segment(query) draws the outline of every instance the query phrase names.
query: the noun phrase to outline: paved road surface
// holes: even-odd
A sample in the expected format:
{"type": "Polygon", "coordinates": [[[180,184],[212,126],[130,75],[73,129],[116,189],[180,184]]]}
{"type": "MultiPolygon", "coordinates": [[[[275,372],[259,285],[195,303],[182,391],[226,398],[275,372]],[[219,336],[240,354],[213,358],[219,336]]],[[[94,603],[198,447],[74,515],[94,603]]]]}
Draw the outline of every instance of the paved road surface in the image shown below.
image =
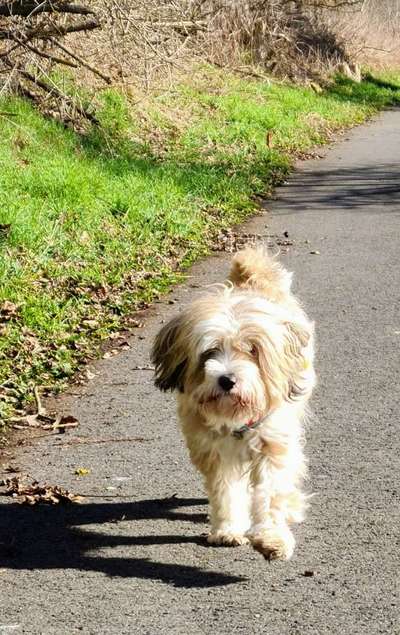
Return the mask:
{"type": "MultiPolygon", "coordinates": [[[[176,425],[173,398],[154,391],[150,372],[134,369],[147,364],[150,342],[161,321],[175,313],[178,304],[156,303],[144,329],[138,330],[130,350],[98,364],[99,375],[82,396],[66,399],[64,409],[77,415],[81,423],[78,431],[39,441],[18,451],[15,461],[33,477],[92,494],[83,505],[70,508],[25,508],[3,502],[0,512],[0,633],[61,634],[230,634],[299,635],[400,633],[399,604],[399,476],[400,472],[399,417],[400,111],[387,112],[370,124],[353,131],[321,160],[305,162],[288,184],[278,190],[272,218],[265,213],[247,225],[246,231],[277,234],[287,231],[294,244],[282,260],[296,273],[295,286],[317,324],[319,386],[313,401],[314,419],[309,427],[307,448],[311,473],[310,488],[316,493],[306,523],[295,531],[299,546],[291,563],[268,563],[249,548],[207,548],[201,535],[206,529],[206,502],[199,478],[191,467],[176,425]],[[144,442],[68,444],[78,434],[92,439],[144,437],[144,442]],[[91,474],[78,480],[73,471],[78,467],[90,468],[91,474]]],[[[196,265],[188,285],[170,295],[184,305],[198,292],[197,285],[225,279],[230,255],[223,254],[196,265]]]]}

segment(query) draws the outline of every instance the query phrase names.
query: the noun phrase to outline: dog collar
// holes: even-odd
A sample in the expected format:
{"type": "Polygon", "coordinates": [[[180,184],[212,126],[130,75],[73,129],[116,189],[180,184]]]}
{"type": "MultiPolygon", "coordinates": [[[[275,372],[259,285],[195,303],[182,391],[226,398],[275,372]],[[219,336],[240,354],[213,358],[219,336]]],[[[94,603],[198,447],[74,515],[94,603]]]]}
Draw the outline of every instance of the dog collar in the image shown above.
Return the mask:
{"type": "Polygon", "coordinates": [[[234,437],[237,439],[242,439],[246,433],[260,426],[260,425],[264,420],[264,418],[261,419],[256,421],[251,420],[248,422],[244,424],[239,428],[233,430],[232,435],[234,437]]]}

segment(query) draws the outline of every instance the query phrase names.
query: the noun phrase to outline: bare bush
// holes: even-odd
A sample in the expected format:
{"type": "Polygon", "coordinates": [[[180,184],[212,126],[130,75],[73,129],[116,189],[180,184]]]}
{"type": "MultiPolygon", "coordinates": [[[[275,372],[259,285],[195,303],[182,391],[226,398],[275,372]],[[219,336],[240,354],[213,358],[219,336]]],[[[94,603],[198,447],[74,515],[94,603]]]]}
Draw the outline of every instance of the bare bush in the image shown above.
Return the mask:
{"type": "Polygon", "coordinates": [[[95,0],[81,4],[60,0],[0,0],[0,78],[3,90],[16,90],[40,103],[66,120],[73,120],[75,116],[97,121],[86,98],[86,104],[63,85],[65,74],[57,73],[60,66],[67,68],[72,80],[68,86],[83,84],[85,88],[112,83],[130,89],[146,90],[155,85],[174,81],[178,69],[185,71],[192,68],[194,59],[203,60],[244,73],[260,75],[276,75],[302,81],[313,80],[334,70],[346,68],[352,73],[352,58],[366,60],[365,52],[383,48],[382,40],[394,42],[400,22],[400,0],[273,0],[107,0],[95,0]]]}
{"type": "MultiPolygon", "coordinates": [[[[64,119],[68,117],[68,109],[94,122],[95,118],[90,112],[75,102],[62,92],[51,75],[51,70],[60,65],[75,69],[86,62],[64,46],[61,41],[71,34],[86,33],[100,27],[100,23],[92,9],[87,6],[64,1],[9,0],[0,4],[0,42],[2,46],[0,53],[0,75],[3,81],[2,92],[8,89],[21,93],[34,101],[47,104],[48,109],[55,105],[62,106],[64,119]]],[[[102,73],[92,68],[92,72],[102,73]]]]}
{"type": "Polygon", "coordinates": [[[148,88],[156,82],[170,78],[172,70],[178,66],[181,60],[193,55],[193,44],[199,32],[207,28],[207,22],[201,10],[203,1],[168,0],[148,3],[142,0],[135,3],[125,0],[96,0],[82,5],[60,0],[10,0],[0,3],[0,84],[2,91],[11,90],[19,92],[41,104],[47,111],[56,112],[65,121],[77,116],[96,121],[89,105],[83,104],[78,91],[71,97],[71,86],[96,87],[97,82],[119,84],[148,88]],[[60,66],[69,68],[67,76],[74,79],[65,84],[58,70],[60,66]]]}
{"type": "Polygon", "coordinates": [[[314,77],[348,60],[345,44],[329,26],[320,20],[320,15],[314,6],[301,1],[269,0],[253,0],[246,2],[234,0],[223,7],[213,19],[213,23],[206,33],[211,59],[228,66],[234,59],[238,65],[245,60],[251,65],[255,64],[270,73],[295,79],[314,77]]]}
{"type": "Polygon", "coordinates": [[[206,60],[215,64],[251,74],[273,74],[297,79],[315,77],[349,61],[345,43],[321,17],[321,7],[357,6],[362,0],[222,0],[177,0],[151,1],[139,0],[135,3],[125,0],[97,1],[93,3],[104,29],[93,34],[86,44],[86,55],[95,64],[102,59],[102,68],[127,86],[147,87],[174,78],[177,69],[190,68],[194,58],[206,60]]]}
{"type": "Polygon", "coordinates": [[[343,37],[347,43],[347,49],[352,60],[361,64],[367,65],[373,68],[400,67],[400,0],[363,0],[357,11],[334,11],[329,13],[325,12],[323,18],[332,30],[342,33],[343,37]]]}

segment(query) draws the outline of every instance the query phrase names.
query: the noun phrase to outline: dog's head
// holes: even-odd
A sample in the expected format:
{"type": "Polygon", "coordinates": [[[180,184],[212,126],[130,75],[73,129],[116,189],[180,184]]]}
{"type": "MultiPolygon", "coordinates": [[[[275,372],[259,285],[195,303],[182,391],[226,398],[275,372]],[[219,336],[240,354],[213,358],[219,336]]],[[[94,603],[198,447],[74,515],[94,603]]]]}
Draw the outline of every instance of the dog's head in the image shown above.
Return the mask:
{"type": "Polygon", "coordinates": [[[253,293],[227,288],[221,293],[209,296],[197,301],[163,327],[156,338],[152,353],[152,359],[155,366],[155,384],[162,390],[177,390],[184,394],[207,419],[238,421],[259,419],[286,400],[296,399],[310,390],[312,378],[310,374],[312,326],[300,311],[295,321],[287,310],[253,293]]]}

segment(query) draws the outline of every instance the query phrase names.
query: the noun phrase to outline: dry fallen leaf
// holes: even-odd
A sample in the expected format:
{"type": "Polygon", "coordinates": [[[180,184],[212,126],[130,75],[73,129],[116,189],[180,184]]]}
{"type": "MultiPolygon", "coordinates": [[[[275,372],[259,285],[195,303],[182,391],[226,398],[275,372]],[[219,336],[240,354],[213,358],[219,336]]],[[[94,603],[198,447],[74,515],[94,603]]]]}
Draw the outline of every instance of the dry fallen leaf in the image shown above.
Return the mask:
{"type": "Polygon", "coordinates": [[[17,307],[13,302],[6,300],[2,303],[2,304],[0,308],[1,311],[8,312],[12,313],[16,311],[17,307]]]}
{"type": "Polygon", "coordinates": [[[248,245],[255,246],[266,236],[262,234],[246,233],[237,233],[230,229],[223,229],[216,238],[212,247],[213,251],[222,251],[232,253],[248,245]]]}
{"type": "Polygon", "coordinates": [[[18,473],[21,471],[19,467],[14,466],[10,465],[7,465],[3,467],[3,472],[8,473],[18,473]]]}
{"type": "Polygon", "coordinates": [[[81,503],[83,500],[83,496],[72,494],[68,491],[58,486],[45,485],[41,486],[36,480],[30,485],[23,484],[17,476],[12,478],[3,480],[3,484],[6,488],[4,495],[10,496],[16,500],[19,504],[26,504],[31,506],[40,503],[53,505],[61,503],[81,503]]]}
{"type": "Polygon", "coordinates": [[[11,224],[7,223],[6,224],[2,223],[1,225],[0,223],[0,238],[4,238],[8,236],[10,234],[11,228],[11,224]]]}
{"type": "Polygon", "coordinates": [[[84,476],[89,475],[91,470],[87,468],[81,467],[77,468],[76,468],[74,473],[78,476],[84,476]]]}
{"type": "Polygon", "coordinates": [[[87,244],[89,241],[90,243],[90,234],[86,231],[84,231],[80,234],[79,239],[79,243],[82,244],[87,244]]]}
{"type": "Polygon", "coordinates": [[[98,328],[99,324],[99,323],[97,320],[93,319],[84,319],[82,322],[82,324],[90,329],[93,329],[98,328]]]}
{"type": "Polygon", "coordinates": [[[6,322],[17,316],[18,309],[17,305],[10,301],[6,300],[0,305],[0,320],[4,322],[6,322]]]}
{"type": "Polygon", "coordinates": [[[272,131],[270,130],[269,130],[266,135],[266,143],[268,148],[270,149],[274,147],[273,136],[274,136],[272,131]]]}

